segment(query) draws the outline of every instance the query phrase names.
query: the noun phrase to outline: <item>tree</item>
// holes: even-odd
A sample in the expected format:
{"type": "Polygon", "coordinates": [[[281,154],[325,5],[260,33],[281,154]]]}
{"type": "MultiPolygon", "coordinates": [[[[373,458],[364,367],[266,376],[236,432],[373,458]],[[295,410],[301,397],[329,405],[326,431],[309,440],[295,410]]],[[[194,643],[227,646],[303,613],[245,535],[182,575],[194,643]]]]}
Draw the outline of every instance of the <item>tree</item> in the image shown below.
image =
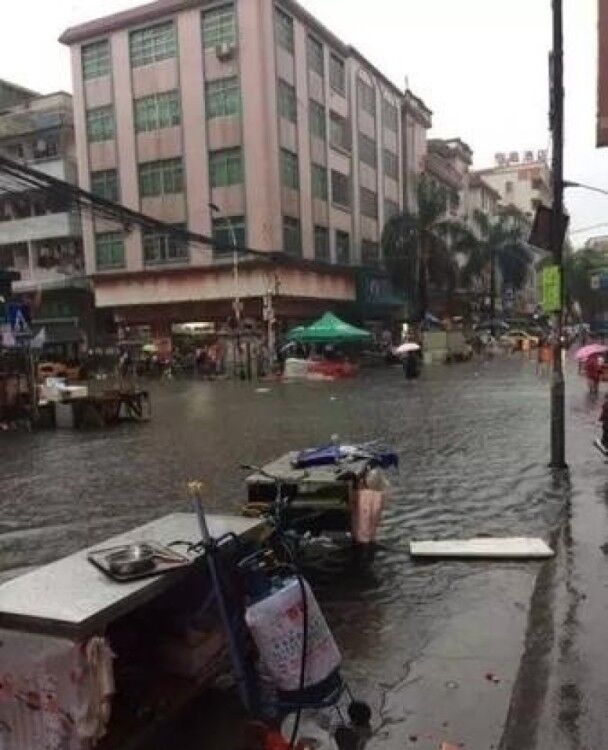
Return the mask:
{"type": "Polygon", "coordinates": [[[502,214],[497,217],[491,217],[477,209],[473,214],[472,219],[477,231],[467,238],[466,244],[458,248],[466,255],[466,261],[461,273],[462,285],[469,286],[474,278],[481,280],[485,271],[490,270],[489,294],[491,307],[490,317],[492,321],[496,318],[497,270],[500,269],[503,285],[518,290],[524,286],[528,276],[529,269],[533,261],[533,257],[524,240],[522,231],[511,213],[502,214]]]}
{"type": "Polygon", "coordinates": [[[412,299],[416,298],[418,303],[418,319],[422,321],[428,310],[429,296],[429,285],[451,294],[455,288],[458,275],[458,265],[452,248],[456,242],[460,242],[467,231],[463,224],[446,218],[449,209],[458,205],[457,193],[449,191],[423,176],[417,185],[417,212],[413,213],[407,211],[393,216],[385,225],[382,235],[382,244],[386,266],[395,286],[412,299]]]}
{"type": "Polygon", "coordinates": [[[566,255],[564,261],[564,274],[567,305],[570,310],[575,302],[579,305],[583,319],[587,321],[593,320],[607,310],[606,294],[604,290],[592,288],[592,276],[608,268],[608,261],[604,252],[593,248],[585,248],[566,255]]]}

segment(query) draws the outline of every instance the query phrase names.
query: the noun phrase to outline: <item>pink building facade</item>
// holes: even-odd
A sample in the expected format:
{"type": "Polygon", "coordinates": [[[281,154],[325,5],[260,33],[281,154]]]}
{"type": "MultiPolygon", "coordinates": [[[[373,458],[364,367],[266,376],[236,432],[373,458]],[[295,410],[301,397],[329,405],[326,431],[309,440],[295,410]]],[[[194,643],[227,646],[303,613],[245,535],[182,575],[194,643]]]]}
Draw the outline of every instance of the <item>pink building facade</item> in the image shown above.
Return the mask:
{"type": "Polygon", "coordinates": [[[243,259],[238,292],[253,315],[269,288],[278,295],[279,313],[295,317],[356,301],[355,267],[381,265],[381,231],[386,220],[404,207],[404,174],[403,94],[353,48],[345,45],[292,0],[242,0],[210,2],[203,0],[162,0],[67,30],[60,40],[71,48],[79,181],[83,188],[162,220],[217,239],[223,247],[185,245],[168,236],[143,232],[91,217],[82,218],[86,268],[94,281],[97,306],[117,310],[126,321],[217,319],[227,316],[233,291],[229,223],[241,244],[257,250],[283,253],[284,260],[271,263],[243,259]]]}

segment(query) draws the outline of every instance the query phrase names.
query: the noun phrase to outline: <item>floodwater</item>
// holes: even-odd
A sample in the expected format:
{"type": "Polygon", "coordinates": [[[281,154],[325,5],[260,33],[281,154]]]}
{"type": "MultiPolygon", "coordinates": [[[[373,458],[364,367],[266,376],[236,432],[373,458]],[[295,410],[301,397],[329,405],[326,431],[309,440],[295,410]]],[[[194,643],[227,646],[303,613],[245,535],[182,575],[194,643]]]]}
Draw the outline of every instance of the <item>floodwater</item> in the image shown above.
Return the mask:
{"type": "MultiPolygon", "coordinates": [[[[454,584],[479,571],[478,564],[454,563],[415,565],[407,555],[410,539],[484,535],[549,535],[559,522],[564,505],[564,492],[547,471],[549,383],[536,377],[533,363],[518,356],[427,368],[418,381],[405,381],[400,368],[369,370],[350,383],[269,384],[269,392],[258,391],[259,384],[180,381],[152,384],[153,420],[143,425],[126,424],[110,431],[64,431],[0,435],[0,575],[49,561],[168,512],[188,509],[184,483],[195,477],[205,480],[209,510],[237,511],[244,499],[242,463],[264,462],[289,449],[325,441],[334,433],[346,440],[382,440],[397,449],[401,466],[382,528],[380,547],[372,571],[364,575],[350,568],[345,554],[325,555],[311,573],[352,674],[377,685],[398,683],[405,664],[411,662],[425,645],[431,620],[441,616],[454,584]]],[[[582,384],[576,382],[577,394],[568,416],[591,436],[596,413],[584,398],[582,384]]],[[[588,472],[603,473],[601,461],[588,461],[588,472]]]]}

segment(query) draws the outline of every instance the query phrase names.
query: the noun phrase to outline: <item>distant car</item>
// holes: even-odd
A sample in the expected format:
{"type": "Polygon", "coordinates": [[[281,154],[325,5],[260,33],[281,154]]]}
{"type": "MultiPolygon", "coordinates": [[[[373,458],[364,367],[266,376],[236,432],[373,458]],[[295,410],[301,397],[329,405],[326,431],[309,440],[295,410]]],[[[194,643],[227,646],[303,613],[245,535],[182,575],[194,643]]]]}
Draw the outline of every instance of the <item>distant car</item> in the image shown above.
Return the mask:
{"type": "Polygon", "coordinates": [[[61,362],[49,361],[43,361],[38,364],[38,380],[43,381],[48,377],[64,377],[70,382],[82,380],[87,376],[82,365],[69,365],[61,362]]]}
{"type": "Polygon", "coordinates": [[[527,340],[530,348],[538,347],[540,341],[539,337],[530,334],[522,330],[511,330],[501,336],[499,340],[499,344],[515,349],[522,349],[523,340],[527,340]]]}

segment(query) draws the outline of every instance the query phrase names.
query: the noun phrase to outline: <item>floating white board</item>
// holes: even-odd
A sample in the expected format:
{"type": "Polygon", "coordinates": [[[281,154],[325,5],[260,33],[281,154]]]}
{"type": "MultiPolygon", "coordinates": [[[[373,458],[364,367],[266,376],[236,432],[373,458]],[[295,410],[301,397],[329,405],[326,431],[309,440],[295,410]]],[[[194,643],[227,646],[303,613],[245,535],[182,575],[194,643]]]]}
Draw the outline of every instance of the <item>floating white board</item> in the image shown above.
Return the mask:
{"type": "Polygon", "coordinates": [[[596,448],[605,456],[608,457],[608,452],[604,446],[603,445],[600,439],[595,439],[593,443],[596,448]]]}
{"type": "Polygon", "coordinates": [[[541,538],[499,538],[481,537],[464,540],[416,541],[410,542],[410,553],[412,557],[440,558],[486,558],[509,559],[542,559],[552,557],[555,553],[541,538]]]}

